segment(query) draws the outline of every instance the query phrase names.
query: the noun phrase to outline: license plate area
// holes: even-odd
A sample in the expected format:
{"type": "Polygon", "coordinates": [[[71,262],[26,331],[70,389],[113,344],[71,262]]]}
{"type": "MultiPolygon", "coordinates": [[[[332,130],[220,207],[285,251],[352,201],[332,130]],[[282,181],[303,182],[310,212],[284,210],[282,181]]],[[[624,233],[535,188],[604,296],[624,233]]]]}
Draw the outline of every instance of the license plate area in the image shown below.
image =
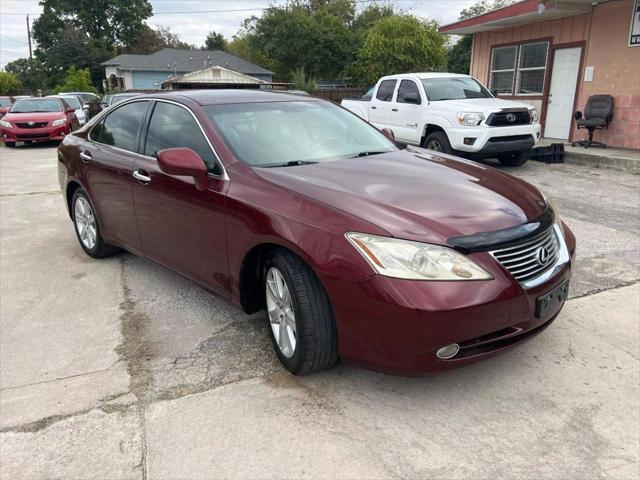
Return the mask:
{"type": "Polygon", "coordinates": [[[551,291],[537,298],[536,303],[536,312],[535,314],[537,318],[546,318],[559,310],[567,299],[569,291],[569,281],[565,281],[551,291]]]}

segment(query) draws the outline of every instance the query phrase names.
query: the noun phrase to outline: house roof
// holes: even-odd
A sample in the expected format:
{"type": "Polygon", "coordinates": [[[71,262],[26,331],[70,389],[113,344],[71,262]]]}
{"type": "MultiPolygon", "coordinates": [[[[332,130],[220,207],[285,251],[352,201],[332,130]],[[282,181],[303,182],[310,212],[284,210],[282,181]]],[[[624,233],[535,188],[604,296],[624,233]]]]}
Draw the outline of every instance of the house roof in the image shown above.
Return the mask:
{"type": "Polygon", "coordinates": [[[204,69],[198,70],[174,77],[171,77],[163,81],[158,83],[158,85],[165,84],[188,83],[189,84],[265,84],[269,83],[259,79],[230,69],[218,66],[214,66],[204,69]]]}
{"type": "Polygon", "coordinates": [[[566,0],[562,1],[544,0],[523,0],[508,6],[474,17],[443,26],[438,29],[439,33],[452,34],[467,34],[515,27],[536,22],[590,13],[594,3],[604,3],[604,1],[584,0],[566,0]]]}
{"type": "Polygon", "coordinates": [[[273,72],[234,56],[226,52],[217,50],[190,50],[166,48],[149,55],[142,55],[122,54],[102,63],[103,66],[114,66],[121,70],[168,71],[175,71],[183,73],[191,72],[212,66],[219,66],[248,75],[265,74],[272,74],[273,72]]]}

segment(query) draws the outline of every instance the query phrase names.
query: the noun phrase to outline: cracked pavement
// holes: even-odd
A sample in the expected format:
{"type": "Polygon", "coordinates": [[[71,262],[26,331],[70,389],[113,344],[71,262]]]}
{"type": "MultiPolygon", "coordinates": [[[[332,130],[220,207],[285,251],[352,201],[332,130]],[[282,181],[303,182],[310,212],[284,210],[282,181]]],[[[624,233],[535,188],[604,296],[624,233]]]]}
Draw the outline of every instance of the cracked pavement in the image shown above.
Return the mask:
{"type": "Polygon", "coordinates": [[[0,479],[64,478],[69,479],[304,478],[529,478],[634,479],[640,477],[640,344],[640,176],[580,166],[531,163],[509,171],[536,184],[553,197],[579,241],[570,301],[553,325],[536,338],[498,357],[460,370],[419,378],[392,377],[342,365],[311,377],[293,377],[280,368],[269,341],[264,314],[247,315],[180,276],[149,261],[126,253],[104,260],[92,260],[80,250],[58,189],[55,147],[46,144],[0,150],[0,479]]]}

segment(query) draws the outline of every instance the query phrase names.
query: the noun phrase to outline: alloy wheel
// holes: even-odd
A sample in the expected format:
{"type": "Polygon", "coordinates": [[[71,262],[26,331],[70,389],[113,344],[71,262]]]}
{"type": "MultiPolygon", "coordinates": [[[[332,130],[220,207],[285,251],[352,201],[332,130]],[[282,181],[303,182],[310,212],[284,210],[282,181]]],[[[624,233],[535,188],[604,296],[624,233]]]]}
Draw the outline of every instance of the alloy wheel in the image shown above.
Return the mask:
{"type": "Polygon", "coordinates": [[[75,203],[74,211],[76,228],[79,236],[84,246],[89,250],[93,249],[96,243],[97,235],[97,228],[95,218],[95,216],[89,203],[83,196],[77,196],[75,203]]]}
{"type": "Polygon", "coordinates": [[[442,147],[440,143],[436,140],[432,140],[427,144],[426,148],[429,149],[440,152],[442,152],[442,147]]]}
{"type": "Polygon", "coordinates": [[[297,328],[293,304],[289,289],[285,280],[281,272],[276,267],[272,267],[267,271],[266,282],[266,293],[267,309],[271,326],[275,340],[282,355],[288,358],[292,358],[296,350],[297,338],[297,328]]]}

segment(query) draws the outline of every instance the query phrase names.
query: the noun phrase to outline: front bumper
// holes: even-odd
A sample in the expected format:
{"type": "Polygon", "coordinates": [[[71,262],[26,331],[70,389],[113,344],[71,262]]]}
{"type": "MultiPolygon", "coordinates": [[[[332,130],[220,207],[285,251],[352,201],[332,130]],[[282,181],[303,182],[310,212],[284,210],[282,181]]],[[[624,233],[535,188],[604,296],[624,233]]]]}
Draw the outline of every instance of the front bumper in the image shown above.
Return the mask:
{"type": "Polygon", "coordinates": [[[474,153],[484,155],[522,151],[531,149],[539,140],[541,135],[541,127],[539,123],[506,127],[490,127],[484,126],[460,128],[453,128],[446,131],[452,148],[461,152],[474,153]],[[465,139],[475,139],[472,145],[465,144],[465,139]]]}
{"type": "Polygon", "coordinates": [[[331,300],[337,320],[340,356],[343,361],[394,374],[412,375],[449,369],[469,364],[488,357],[511,347],[539,333],[553,321],[562,307],[550,310],[541,317],[536,317],[536,299],[570,279],[572,260],[575,248],[575,237],[565,226],[565,239],[569,261],[557,266],[552,277],[528,289],[523,288],[511,275],[486,252],[469,254],[495,278],[488,281],[426,282],[396,279],[375,275],[360,283],[334,278],[321,278],[331,300]],[[435,354],[439,349],[453,343],[459,344],[461,349],[459,354],[448,360],[439,359],[435,354]]]}
{"type": "Polygon", "coordinates": [[[14,127],[10,128],[0,127],[0,138],[3,142],[7,142],[11,143],[25,141],[38,141],[61,140],[70,133],[69,126],[67,124],[54,127],[49,126],[40,128],[22,128],[14,127]]]}

